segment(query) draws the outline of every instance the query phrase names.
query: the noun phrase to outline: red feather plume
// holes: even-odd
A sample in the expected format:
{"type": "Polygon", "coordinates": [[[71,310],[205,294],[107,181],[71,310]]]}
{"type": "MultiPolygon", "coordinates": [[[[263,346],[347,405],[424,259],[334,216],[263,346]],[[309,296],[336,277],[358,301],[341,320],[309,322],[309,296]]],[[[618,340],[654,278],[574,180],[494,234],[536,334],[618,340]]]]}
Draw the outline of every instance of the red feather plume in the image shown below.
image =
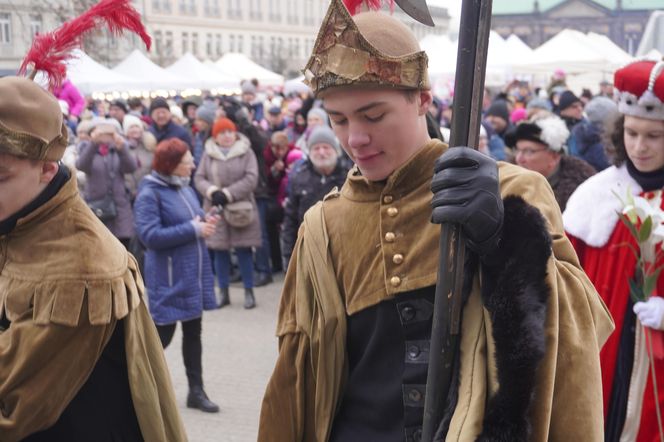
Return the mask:
{"type": "Polygon", "coordinates": [[[140,15],[131,5],[129,0],[103,0],[80,16],[65,23],[59,28],[53,31],[41,34],[36,36],[30,49],[23,61],[19,70],[19,75],[25,75],[29,66],[33,66],[34,72],[41,71],[45,72],[49,79],[49,87],[52,89],[60,86],[66,77],[66,62],[72,58],[72,50],[81,46],[83,35],[105,24],[113,34],[121,35],[126,29],[139,35],[149,51],[151,44],[151,38],[147,33],[141,20],[140,15]]]}
{"type": "MultiPolygon", "coordinates": [[[[377,10],[381,8],[382,4],[382,0],[343,0],[343,2],[350,13],[354,15],[360,12],[362,4],[366,3],[369,9],[377,10]]],[[[394,10],[394,0],[387,0],[391,12],[395,11],[394,10]]]]}

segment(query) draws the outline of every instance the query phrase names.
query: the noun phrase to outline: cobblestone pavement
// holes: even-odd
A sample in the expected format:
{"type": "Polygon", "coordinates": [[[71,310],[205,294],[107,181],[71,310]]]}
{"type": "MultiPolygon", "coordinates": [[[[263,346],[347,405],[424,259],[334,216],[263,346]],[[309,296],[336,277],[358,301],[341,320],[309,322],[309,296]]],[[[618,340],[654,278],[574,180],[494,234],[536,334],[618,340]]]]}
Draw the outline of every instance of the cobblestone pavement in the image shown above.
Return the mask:
{"type": "Polygon", "coordinates": [[[230,289],[231,305],[222,309],[204,313],[202,337],[203,341],[203,377],[206,391],[211,400],[219,404],[221,411],[217,414],[209,414],[186,408],[186,399],[188,390],[181,352],[181,331],[179,325],[172,342],[165,352],[174,385],[177,400],[190,442],[243,442],[256,441],[260,406],[265,387],[274,366],[277,354],[277,341],[275,334],[277,307],[283,280],[282,275],[267,286],[255,289],[257,308],[245,311],[242,306],[244,299],[243,290],[240,284],[233,284],[230,289]]]}

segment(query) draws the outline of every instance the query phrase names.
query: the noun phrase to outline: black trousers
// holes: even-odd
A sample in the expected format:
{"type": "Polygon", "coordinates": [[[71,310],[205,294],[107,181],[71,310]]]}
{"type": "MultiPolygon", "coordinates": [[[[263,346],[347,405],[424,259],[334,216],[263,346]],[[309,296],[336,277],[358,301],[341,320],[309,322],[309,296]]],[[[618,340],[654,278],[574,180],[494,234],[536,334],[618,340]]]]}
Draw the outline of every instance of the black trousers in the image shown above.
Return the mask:
{"type": "MultiPolygon", "coordinates": [[[[182,352],[188,383],[190,388],[203,386],[202,375],[202,345],[201,341],[202,319],[198,318],[191,320],[181,322],[183,334],[182,352]]],[[[173,337],[176,327],[176,323],[156,326],[164,350],[169,345],[173,337]]]]}

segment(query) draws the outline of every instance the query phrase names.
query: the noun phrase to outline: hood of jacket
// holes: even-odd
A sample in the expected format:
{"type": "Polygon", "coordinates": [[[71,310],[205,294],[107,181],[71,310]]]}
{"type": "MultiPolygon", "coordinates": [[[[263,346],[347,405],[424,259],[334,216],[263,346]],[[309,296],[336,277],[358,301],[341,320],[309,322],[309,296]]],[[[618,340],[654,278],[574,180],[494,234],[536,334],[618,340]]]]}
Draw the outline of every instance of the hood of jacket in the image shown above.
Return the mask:
{"type": "Polygon", "coordinates": [[[244,155],[251,147],[249,139],[244,134],[237,132],[238,139],[237,140],[226,155],[223,153],[213,138],[209,138],[205,143],[205,153],[212,158],[221,161],[226,161],[244,155]]]}

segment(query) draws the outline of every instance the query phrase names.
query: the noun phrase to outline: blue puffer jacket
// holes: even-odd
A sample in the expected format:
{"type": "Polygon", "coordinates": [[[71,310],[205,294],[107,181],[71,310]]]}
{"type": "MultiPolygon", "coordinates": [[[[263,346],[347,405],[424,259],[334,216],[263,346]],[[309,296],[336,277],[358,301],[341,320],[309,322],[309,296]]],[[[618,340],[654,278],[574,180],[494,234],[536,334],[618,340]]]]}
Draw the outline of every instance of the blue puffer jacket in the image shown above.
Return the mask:
{"type": "Polygon", "coordinates": [[[198,236],[197,231],[192,221],[197,215],[203,218],[204,213],[192,188],[188,186],[181,187],[168,184],[154,172],[141,181],[137,198],[134,205],[136,230],[140,239],[147,249],[145,256],[145,280],[152,317],[157,325],[164,325],[201,317],[202,311],[216,308],[216,303],[211,265],[204,240],[198,236]]]}

